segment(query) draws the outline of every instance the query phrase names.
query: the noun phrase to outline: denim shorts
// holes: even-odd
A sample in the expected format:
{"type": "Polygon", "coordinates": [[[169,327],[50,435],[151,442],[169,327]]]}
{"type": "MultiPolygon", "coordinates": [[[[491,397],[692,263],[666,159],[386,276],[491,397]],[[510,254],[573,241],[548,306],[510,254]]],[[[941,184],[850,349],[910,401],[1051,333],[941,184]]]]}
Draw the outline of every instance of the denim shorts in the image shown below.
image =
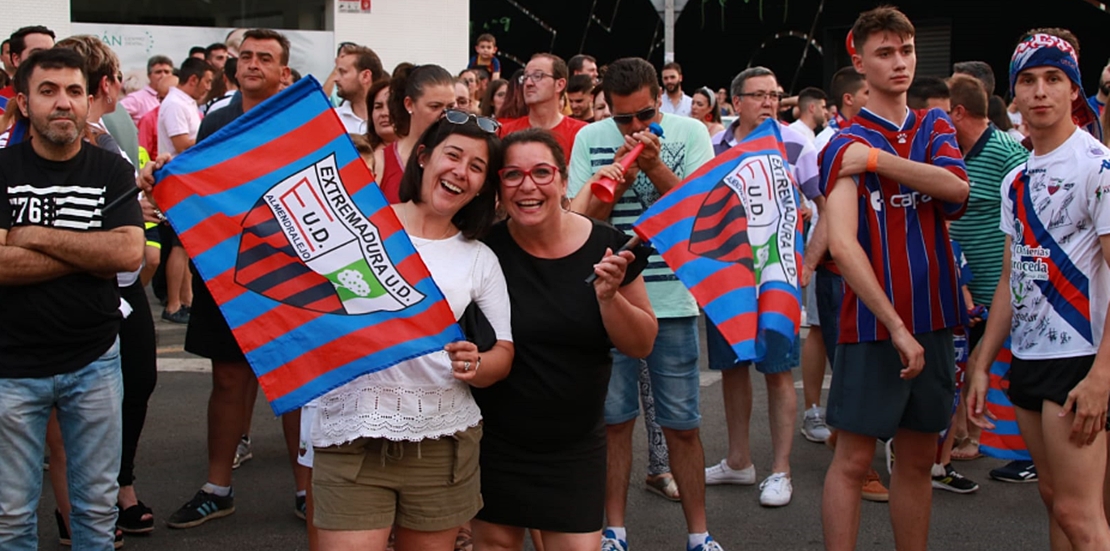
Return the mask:
{"type": "Polygon", "coordinates": [[[697,323],[698,316],[658,319],[659,329],[652,352],[644,359],[630,357],[613,350],[614,361],[606,399],[604,415],[606,424],[615,425],[635,419],[639,413],[639,383],[638,376],[641,364],[647,362],[654,399],[657,423],[663,427],[675,430],[688,430],[697,428],[700,424],[699,398],[700,384],[698,364],[699,344],[697,323]]]}
{"type": "MultiPolygon", "coordinates": [[[[765,336],[768,348],[763,360],[755,363],[756,370],[764,374],[773,374],[787,372],[800,364],[800,339],[796,334],[792,343],[784,336],[774,331],[766,331],[765,336]]],[[[713,370],[721,370],[750,365],[751,362],[739,362],[735,353],[727,341],[713,323],[706,319],[706,336],[709,368],[713,370]]]]}

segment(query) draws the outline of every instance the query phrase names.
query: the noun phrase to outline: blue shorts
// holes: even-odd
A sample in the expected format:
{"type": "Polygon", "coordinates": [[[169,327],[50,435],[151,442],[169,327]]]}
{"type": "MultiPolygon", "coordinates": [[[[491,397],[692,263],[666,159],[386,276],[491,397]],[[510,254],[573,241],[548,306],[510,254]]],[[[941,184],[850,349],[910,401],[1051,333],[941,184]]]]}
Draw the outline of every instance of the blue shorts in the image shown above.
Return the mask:
{"type": "Polygon", "coordinates": [[[819,319],[821,328],[821,335],[825,344],[827,357],[830,365],[835,365],[834,357],[839,337],[839,318],[843,300],[844,286],[842,277],[823,266],[819,266],[810,285],[815,284],[815,293],[818,306],[819,319]]]}
{"type": "MultiPolygon", "coordinates": [[[[773,374],[787,372],[800,364],[800,339],[796,334],[792,344],[785,336],[773,331],[765,331],[768,349],[763,361],[755,362],[756,370],[764,374],[773,374]]],[[[706,336],[709,368],[713,370],[721,370],[748,365],[753,362],[739,362],[735,353],[727,341],[713,323],[706,319],[706,336]]]]}
{"type": "Polygon", "coordinates": [[[638,377],[641,364],[646,362],[651,380],[657,423],[662,427],[677,430],[690,430],[700,427],[699,397],[700,385],[698,362],[699,344],[697,323],[698,317],[690,317],[658,319],[659,329],[652,352],[644,359],[632,358],[613,350],[614,360],[604,410],[605,423],[609,425],[621,424],[636,418],[640,410],[638,377]]]}

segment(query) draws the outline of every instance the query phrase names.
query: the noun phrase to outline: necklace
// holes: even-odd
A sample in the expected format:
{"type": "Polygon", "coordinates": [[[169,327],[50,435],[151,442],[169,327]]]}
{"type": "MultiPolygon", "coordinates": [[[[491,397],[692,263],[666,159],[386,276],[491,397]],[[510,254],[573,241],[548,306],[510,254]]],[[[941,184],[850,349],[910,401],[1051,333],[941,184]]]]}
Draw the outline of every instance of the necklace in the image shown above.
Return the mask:
{"type": "MultiPolygon", "coordinates": [[[[407,203],[401,207],[401,216],[403,225],[406,229],[406,233],[409,233],[410,237],[418,237],[422,239],[427,239],[433,241],[438,241],[447,238],[454,226],[449,222],[445,231],[440,237],[434,239],[418,236],[414,236],[412,233],[410,224],[408,221],[408,203],[407,203]]],[[[413,246],[416,246],[415,242],[413,246]]]]}

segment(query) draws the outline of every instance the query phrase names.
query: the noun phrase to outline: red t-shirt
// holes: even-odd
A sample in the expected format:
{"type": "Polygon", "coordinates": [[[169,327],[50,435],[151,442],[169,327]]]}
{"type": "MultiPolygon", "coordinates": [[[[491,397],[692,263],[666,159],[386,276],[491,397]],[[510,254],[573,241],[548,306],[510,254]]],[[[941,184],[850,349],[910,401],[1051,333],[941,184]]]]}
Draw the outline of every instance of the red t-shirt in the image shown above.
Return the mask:
{"type": "Polygon", "coordinates": [[[400,203],[399,192],[400,184],[404,171],[404,167],[401,163],[398,147],[398,141],[387,145],[383,151],[384,166],[380,168],[378,183],[379,187],[389,203],[394,204],[400,203]]]}
{"type": "Polygon", "coordinates": [[[140,118],[137,128],[139,145],[146,149],[151,159],[155,159],[158,155],[157,123],[160,106],[153,109],[140,118]]]}
{"type": "Polygon", "coordinates": [[[0,115],[3,115],[7,109],[9,101],[15,96],[15,93],[13,85],[9,85],[0,89],[0,115]]]}
{"type": "MultiPolygon", "coordinates": [[[[576,135],[587,123],[568,116],[564,116],[562,121],[556,126],[550,130],[555,136],[557,141],[563,148],[567,163],[570,163],[571,151],[576,135]]],[[[527,129],[531,127],[527,116],[507,120],[502,123],[499,135],[504,137],[511,133],[527,129]]]]}

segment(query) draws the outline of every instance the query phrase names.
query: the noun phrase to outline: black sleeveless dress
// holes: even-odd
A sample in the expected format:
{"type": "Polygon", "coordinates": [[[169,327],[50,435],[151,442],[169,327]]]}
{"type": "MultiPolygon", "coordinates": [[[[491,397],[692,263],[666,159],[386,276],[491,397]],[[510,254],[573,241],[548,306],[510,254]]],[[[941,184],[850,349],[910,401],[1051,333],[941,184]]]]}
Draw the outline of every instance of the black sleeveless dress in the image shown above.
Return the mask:
{"type": "MultiPolygon", "coordinates": [[[[485,242],[499,257],[510,295],[515,356],[509,377],[486,389],[473,389],[473,394],[482,411],[485,426],[480,455],[483,507],[476,517],[486,522],[578,534],[602,529],[606,473],[606,441],[603,410],[612,364],[611,344],[604,327],[593,287],[583,283],[607,249],[618,250],[629,237],[606,223],[593,221],[592,232],[583,247],[563,259],[542,259],[531,256],[515,243],[504,221],[494,227],[485,242]]],[[[644,265],[638,264],[629,268],[624,285],[634,280],[644,265]]]]}

